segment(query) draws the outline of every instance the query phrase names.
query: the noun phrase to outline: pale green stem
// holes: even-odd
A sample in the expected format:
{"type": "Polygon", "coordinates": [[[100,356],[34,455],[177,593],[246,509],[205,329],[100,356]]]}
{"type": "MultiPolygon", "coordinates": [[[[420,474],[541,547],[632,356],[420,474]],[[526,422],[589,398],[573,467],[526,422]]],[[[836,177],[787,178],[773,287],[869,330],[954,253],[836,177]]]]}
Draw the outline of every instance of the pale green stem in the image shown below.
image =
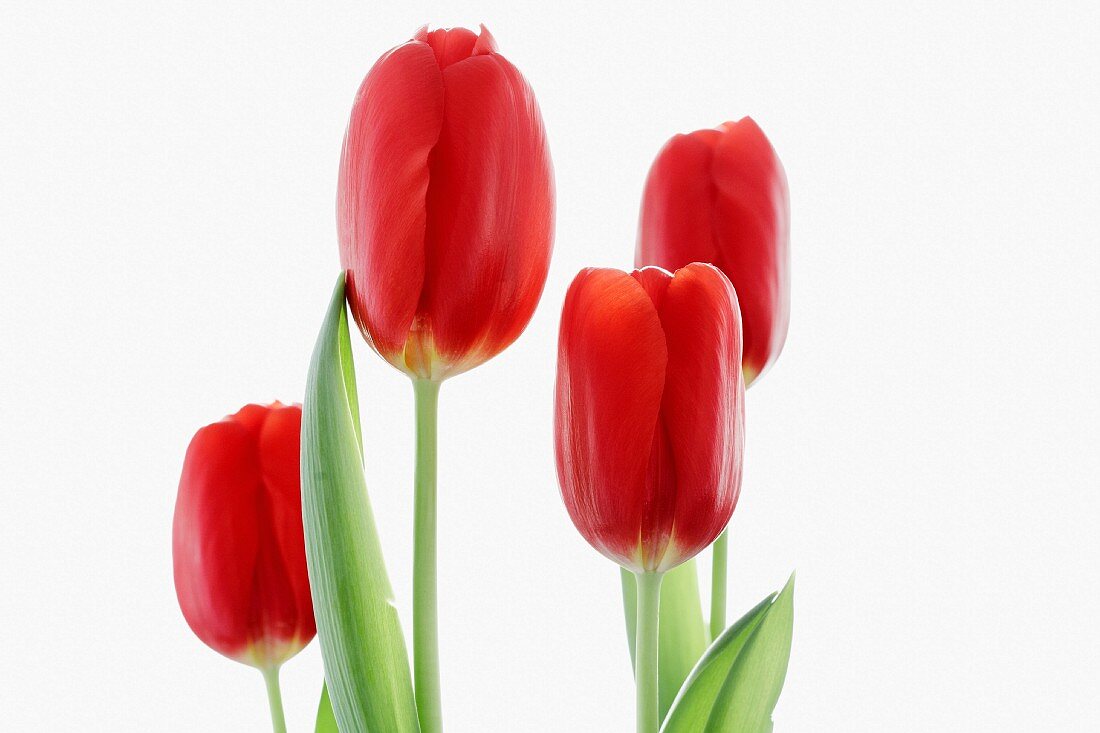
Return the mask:
{"type": "Polygon", "coordinates": [[[658,667],[660,590],[663,573],[638,572],[636,576],[638,593],[635,665],[637,733],[657,733],[659,726],[659,684],[658,667]]]}
{"type": "Polygon", "coordinates": [[[712,581],[711,585],[710,634],[711,641],[717,638],[725,629],[725,622],[727,594],[728,529],[722,532],[712,545],[712,581]]]}
{"type": "Polygon", "coordinates": [[[438,633],[437,589],[437,424],[439,383],[428,380],[414,380],[416,432],[413,603],[413,644],[415,696],[421,733],[440,733],[442,729],[442,715],[438,633]]]}
{"type": "Polygon", "coordinates": [[[265,681],[274,733],[287,733],[279,680],[279,666],[261,669],[265,681]]]}

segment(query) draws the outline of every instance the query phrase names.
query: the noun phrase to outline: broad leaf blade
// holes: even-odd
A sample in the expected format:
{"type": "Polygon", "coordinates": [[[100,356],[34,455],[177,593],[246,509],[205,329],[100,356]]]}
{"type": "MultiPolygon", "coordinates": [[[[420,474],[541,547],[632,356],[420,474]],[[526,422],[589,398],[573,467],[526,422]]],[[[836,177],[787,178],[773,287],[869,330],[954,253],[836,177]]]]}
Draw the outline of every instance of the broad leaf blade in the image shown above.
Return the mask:
{"type": "MultiPolygon", "coordinates": [[[[659,702],[660,718],[664,718],[685,680],[707,648],[708,639],[701,606],[696,565],[693,559],[666,573],[662,582],[659,621],[659,702]]],[[[634,573],[622,569],[623,600],[632,665],[634,661],[637,593],[634,573]]]]}
{"type": "Polygon", "coordinates": [[[685,682],[662,728],[662,733],[699,733],[705,730],[729,673],[748,640],[766,615],[775,597],[773,592],[720,635],[701,658],[685,682]]]}
{"type": "Polygon", "coordinates": [[[766,733],[772,730],[772,714],[781,693],[787,670],[791,648],[793,628],[793,600],[794,574],[743,647],[728,675],[706,729],[710,733],[766,733]]]}
{"type": "Polygon", "coordinates": [[[406,648],[365,485],[358,434],[358,410],[344,299],[344,277],[340,275],[312,357],[303,409],[302,440],[302,491],[307,560],[328,691],[339,728],[349,733],[414,733],[419,730],[406,648]]]}
{"type": "Polygon", "coordinates": [[[315,727],[315,733],[339,733],[339,729],[332,708],[327,689],[327,685],[323,685],[322,694],[318,708],[315,727]]]}
{"type": "Polygon", "coordinates": [[[725,631],[709,648],[684,684],[662,728],[662,733],[770,733],[772,726],[771,716],[783,686],[790,654],[793,625],[793,575],[779,595],[772,594],[725,631]]]}

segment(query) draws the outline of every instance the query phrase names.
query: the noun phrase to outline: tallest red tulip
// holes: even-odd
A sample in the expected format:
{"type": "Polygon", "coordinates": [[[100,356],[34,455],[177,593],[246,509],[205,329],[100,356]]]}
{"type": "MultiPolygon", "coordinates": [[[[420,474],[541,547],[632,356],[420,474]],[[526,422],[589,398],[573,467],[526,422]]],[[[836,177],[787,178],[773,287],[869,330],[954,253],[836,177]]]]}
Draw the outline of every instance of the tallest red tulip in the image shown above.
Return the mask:
{"type": "Polygon", "coordinates": [[[551,164],[540,113],[531,89],[519,71],[499,53],[492,35],[482,26],[480,34],[462,28],[419,31],[414,38],[382,55],[358,90],[345,139],[339,177],[338,218],[341,262],[348,275],[348,300],[356,321],[372,347],[392,364],[416,379],[440,380],[486,361],[516,340],[530,319],[545,283],[552,248],[553,188],[551,164]]]}

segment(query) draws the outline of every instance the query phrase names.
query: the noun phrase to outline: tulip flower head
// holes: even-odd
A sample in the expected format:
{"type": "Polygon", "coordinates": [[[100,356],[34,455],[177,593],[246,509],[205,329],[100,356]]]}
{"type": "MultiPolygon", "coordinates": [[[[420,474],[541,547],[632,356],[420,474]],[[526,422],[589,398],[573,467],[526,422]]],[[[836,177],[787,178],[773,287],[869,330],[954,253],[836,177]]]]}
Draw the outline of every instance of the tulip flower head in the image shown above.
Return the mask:
{"type": "Polygon", "coordinates": [[[613,269],[585,269],[577,275],[566,296],[560,328],[555,414],[556,460],[562,495],[570,517],[585,539],[607,557],[634,572],[663,572],[686,561],[710,544],[728,523],[738,496],[742,474],[744,390],[741,362],[741,328],[737,297],[728,279],[713,265],[694,263],[672,273],[651,266],[629,274],[613,269]]]}
{"type": "Polygon", "coordinates": [[[173,526],[173,552],[175,587],[183,615],[194,633],[209,646],[228,657],[262,669],[275,668],[306,646],[316,633],[306,565],[301,504],[299,459],[301,408],[275,403],[268,406],[248,405],[235,414],[199,430],[188,447],[178,493],[173,526]]]}
{"type": "Polygon", "coordinates": [[[744,331],[743,368],[748,386],[772,364],[782,349],[789,323],[789,198],[785,172],[767,137],[750,117],[710,129],[674,136],[660,152],[649,173],[644,193],[636,256],[636,266],[655,265],[671,270],[693,262],[710,262],[719,268],[732,281],[739,299],[744,331]]]}
{"type": "Polygon", "coordinates": [[[551,252],[554,202],[551,164],[540,113],[531,89],[519,71],[499,53],[492,37],[483,26],[479,35],[462,28],[419,31],[412,40],[389,51],[370,69],[357,94],[345,138],[339,174],[337,211],[341,264],[347,272],[348,300],[356,322],[372,347],[393,365],[416,379],[441,380],[484,362],[514,342],[530,320],[545,283],[551,252]]]}

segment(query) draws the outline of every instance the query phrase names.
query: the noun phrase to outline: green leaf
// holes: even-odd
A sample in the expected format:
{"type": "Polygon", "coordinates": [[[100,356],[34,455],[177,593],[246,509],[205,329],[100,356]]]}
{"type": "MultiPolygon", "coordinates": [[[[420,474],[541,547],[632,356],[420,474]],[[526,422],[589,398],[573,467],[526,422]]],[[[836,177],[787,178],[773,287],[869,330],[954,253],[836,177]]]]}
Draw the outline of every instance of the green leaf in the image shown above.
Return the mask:
{"type": "Polygon", "coordinates": [[[327,683],[322,687],[322,694],[318,708],[315,727],[315,733],[340,733],[331,704],[327,689],[327,683]]]}
{"type": "Polygon", "coordinates": [[[344,297],[344,275],[338,281],[312,357],[303,407],[302,440],[302,476],[303,510],[308,567],[327,684],[335,718],[341,730],[351,733],[415,733],[419,730],[405,640],[400,625],[365,484],[358,428],[358,406],[344,297]]]}
{"type": "Polygon", "coordinates": [[[709,648],[692,671],[675,702],[662,730],[668,733],[700,732],[704,730],[730,670],[748,639],[764,617],[775,597],[774,592],[725,631],[709,648]]]}
{"type": "Polygon", "coordinates": [[[772,594],[730,627],[712,644],[684,684],[662,729],[662,733],[770,733],[772,726],[771,716],[783,686],[790,654],[793,625],[793,575],[779,595],[772,594]]]}
{"type": "MultiPolygon", "coordinates": [[[[661,719],[665,717],[684,681],[706,649],[708,641],[699,594],[697,570],[693,559],[666,573],[662,582],[659,621],[659,708],[661,719]]],[[[623,600],[632,666],[634,661],[637,593],[635,574],[622,569],[623,600]]]]}
{"type": "Polygon", "coordinates": [[[794,574],[769,609],[767,614],[748,640],[728,676],[708,725],[709,731],[743,731],[747,733],[768,733],[772,727],[772,714],[781,693],[788,667],[792,641],[794,574]]]}

